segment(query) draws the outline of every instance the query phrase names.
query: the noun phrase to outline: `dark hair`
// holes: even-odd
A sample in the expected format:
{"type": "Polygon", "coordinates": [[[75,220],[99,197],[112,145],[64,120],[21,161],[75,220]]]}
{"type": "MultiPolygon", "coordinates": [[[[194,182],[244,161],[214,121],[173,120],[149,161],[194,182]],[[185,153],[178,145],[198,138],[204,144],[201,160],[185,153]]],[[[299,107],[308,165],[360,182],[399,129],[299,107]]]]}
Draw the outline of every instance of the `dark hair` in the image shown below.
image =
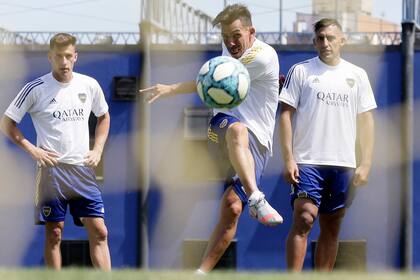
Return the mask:
{"type": "Polygon", "coordinates": [[[222,25],[226,25],[230,24],[235,21],[235,20],[240,19],[243,25],[246,26],[252,26],[252,21],[250,12],[246,6],[241,4],[235,4],[227,6],[222,12],[220,12],[212,22],[213,26],[215,26],[219,24],[222,25]]]}
{"type": "Polygon", "coordinates": [[[340,24],[336,19],[328,18],[324,18],[318,21],[314,24],[314,32],[316,33],[321,29],[329,26],[334,25],[338,27],[341,32],[342,30],[342,28],[340,24]]]}
{"type": "Polygon", "coordinates": [[[67,33],[56,33],[50,40],[50,50],[51,50],[55,47],[62,47],[71,45],[75,46],[76,42],[76,38],[72,35],[67,33]]]}

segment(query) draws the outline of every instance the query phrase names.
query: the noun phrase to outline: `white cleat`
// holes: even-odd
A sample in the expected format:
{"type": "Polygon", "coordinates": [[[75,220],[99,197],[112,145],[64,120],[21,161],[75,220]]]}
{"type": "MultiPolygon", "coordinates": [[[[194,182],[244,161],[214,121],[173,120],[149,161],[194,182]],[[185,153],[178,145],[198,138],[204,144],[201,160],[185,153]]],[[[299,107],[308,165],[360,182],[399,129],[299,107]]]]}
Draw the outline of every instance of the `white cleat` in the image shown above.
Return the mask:
{"type": "Polygon", "coordinates": [[[275,226],[279,224],[283,223],[283,219],[281,215],[273,208],[271,206],[265,199],[264,193],[260,193],[259,197],[256,199],[249,199],[248,203],[249,205],[249,212],[250,216],[256,219],[261,223],[267,226],[275,226]]]}

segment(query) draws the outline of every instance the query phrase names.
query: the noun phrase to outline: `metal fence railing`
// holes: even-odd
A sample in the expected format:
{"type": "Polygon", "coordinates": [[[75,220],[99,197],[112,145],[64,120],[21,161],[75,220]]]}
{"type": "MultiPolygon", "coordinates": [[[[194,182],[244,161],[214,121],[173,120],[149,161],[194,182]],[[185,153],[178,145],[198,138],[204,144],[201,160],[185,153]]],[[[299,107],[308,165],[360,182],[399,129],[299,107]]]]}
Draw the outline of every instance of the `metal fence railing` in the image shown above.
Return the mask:
{"type": "MultiPolygon", "coordinates": [[[[131,32],[69,32],[74,35],[77,39],[78,44],[87,45],[135,45],[139,43],[140,37],[139,33],[131,32]]],[[[0,31],[0,45],[45,45],[49,44],[49,41],[56,32],[20,32],[0,31]]]]}
{"type": "MultiPolygon", "coordinates": [[[[165,32],[155,31],[152,36],[152,44],[186,44],[184,45],[198,44],[204,45],[211,44],[218,44],[222,41],[219,32],[165,32]]],[[[137,45],[140,41],[140,34],[133,32],[71,32],[77,38],[78,44],[85,45],[137,45]]],[[[56,32],[13,32],[0,30],[0,45],[48,45],[50,39],[56,32]]],[[[363,33],[355,32],[346,33],[347,44],[384,45],[399,45],[401,42],[401,32],[365,32],[363,33]]],[[[296,44],[303,45],[312,44],[312,33],[289,32],[259,32],[256,37],[269,44],[276,45],[285,45],[296,44]]],[[[417,39],[420,40],[420,34],[417,34],[417,39]]]]}

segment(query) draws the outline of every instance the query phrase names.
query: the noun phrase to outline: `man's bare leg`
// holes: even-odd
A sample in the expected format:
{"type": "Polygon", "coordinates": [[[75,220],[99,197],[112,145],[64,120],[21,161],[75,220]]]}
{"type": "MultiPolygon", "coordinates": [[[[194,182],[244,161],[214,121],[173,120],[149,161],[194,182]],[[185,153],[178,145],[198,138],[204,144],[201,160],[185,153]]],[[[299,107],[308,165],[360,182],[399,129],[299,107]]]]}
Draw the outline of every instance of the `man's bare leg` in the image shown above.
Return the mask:
{"type": "Polygon", "coordinates": [[[44,257],[45,265],[49,268],[60,270],[62,265],[61,251],[60,246],[61,244],[62,234],[64,227],[64,222],[45,222],[45,238],[44,253],[44,257]]]}
{"type": "Polygon", "coordinates": [[[332,271],[335,263],[338,249],[338,238],[340,230],[342,220],[346,211],[344,207],[336,212],[331,214],[320,214],[319,220],[320,226],[320,235],[318,240],[316,249],[315,254],[315,269],[322,271],[332,271]]]}
{"type": "Polygon", "coordinates": [[[294,203],[293,222],[287,238],[286,245],[286,251],[287,269],[291,271],[301,271],[303,267],[305,257],[307,248],[307,239],[318,213],[318,209],[313,203],[310,199],[302,198],[297,198],[294,203]]]}
{"type": "Polygon", "coordinates": [[[212,270],[228,247],[235,235],[239,218],[242,211],[242,202],[233,189],[229,187],[224,194],[221,201],[219,220],[210,238],[200,266],[200,270],[206,273],[212,270]]]}
{"type": "Polygon", "coordinates": [[[82,218],[83,223],[88,233],[91,259],[94,267],[99,268],[105,271],[111,271],[111,262],[109,249],[108,244],[108,232],[104,222],[104,218],[96,217],[92,218],[82,218]]]}
{"type": "Polygon", "coordinates": [[[239,122],[237,122],[230,125],[226,134],[226,139],[230,162],[238,175],[249,199],[248,203],[249,203],[251,217],[255,218],[264,225],[273,226],[277,225],[283,222],[283,219],[279,213],[274,209],[271,206],[265,199],[264,194],[257,187],[255,175],[255,164],[253,156],[249,148],[249,133],[247,127],[239,122]]]}

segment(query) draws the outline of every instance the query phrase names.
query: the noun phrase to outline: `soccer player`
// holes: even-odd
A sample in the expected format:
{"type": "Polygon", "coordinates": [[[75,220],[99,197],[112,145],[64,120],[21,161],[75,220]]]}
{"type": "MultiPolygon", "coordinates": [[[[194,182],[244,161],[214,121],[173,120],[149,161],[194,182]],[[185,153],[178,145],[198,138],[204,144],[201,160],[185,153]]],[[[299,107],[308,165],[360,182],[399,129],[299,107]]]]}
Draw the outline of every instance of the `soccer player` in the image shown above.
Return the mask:
{"type": "Polygon", "coordinates": [[[76,43],[76,38],[70,34],[60,33],[51,38],[48,56],[51,66],[51,72],[26,84],[7,109],[1,121],[1,129],[12,141],[26,151],[37,163],[36,197],[37,219],[36,223],[45,225],[45,247],[44,253],[45,263],[48,268],[61,269],[61,257],[60,246],[66,211],[68,206],[73,217],[75,224],[86,228],[89,240],[91,259],[94,266],[107,271],[111,270],[110,254],[107,242],[108,233],[104,221],[104,207],[100,189],[96,180],[93,168],[99,163],[108,134],[110,123],[110,118],[107,105],[101,88],[95,79],[72,71],[77,60],[76,43]],[[30,114],[37,134],[37,142],[36,146],[28,141],[17,126],[27,111],[30,114]],[[88,119],[92,111],[97,118],[97,123],[93,149],[89,151],[89,138],[88,119]]]}
{"type": "Polygon", "coordinates": [[[317,270],[332,271],[335,262],[338,245],[338,238],[341,222],[353,198],[354,189],[367,183],[370,170],[374,143],[374,122],[372,110],[376,108],[376,102],[366,72],[362,69],[341,58],[340,51],[345,42],[340,24],[335,19],[323,19],[315,23],[314,28],[315,37],[313,43],[318,53],[317,57],[296,64],[290,69],[280,95],[282,110],[280,116],[280,131],[281,147],[285,165],[284,175],[286,180],[292,184],[291,200],[293,211],[293,220],[286,244],[288,270],[298,271],[302,269],[307,246],[307,238],[315,220],[319,214],[320,234],[315,254],[315,266],[317,270]],[[356,138],[360,147],[361,155],[357,165],[355,152],[356,138]]]}
{"type": "MultiPolygon", "coordinates": [[[[239,217],[243,210],[244,205],[249,204],[249,214],[265,225],[274,226],[283,222],[282,217],[269,204],[265,199],[264,194],[258,189],[264,169],[272,150],[272,140],[275,123],[275,117],[278,104],[279,86],[279,66],[277,54],[272,47],[256,39],[255,35],[256,31],[252,24],[250,11],[243,5],[235,4],[226,7],[213,21],[213,25],[220,25],[223,39],[223,55],[232,57],[241,61],[249,71],[251,81],[250,92],[244,101],[238,106],[229,110],[214,110],[215,115],[211,120],[209,126],[209,145],[221,152],[220,165],[229,162],[231,171],[227,178],[221,204],[221,208],[219,220],[211,236],[201,265],[197,273],[207,273],[214,267],[229,245],[235,234],[239,217]]],[[[196,91],[195,81],[167,85],[159,84],[139,92],[149,94],[149,103],[160,97],[183,93],[191,93],[196,91]]]]}

